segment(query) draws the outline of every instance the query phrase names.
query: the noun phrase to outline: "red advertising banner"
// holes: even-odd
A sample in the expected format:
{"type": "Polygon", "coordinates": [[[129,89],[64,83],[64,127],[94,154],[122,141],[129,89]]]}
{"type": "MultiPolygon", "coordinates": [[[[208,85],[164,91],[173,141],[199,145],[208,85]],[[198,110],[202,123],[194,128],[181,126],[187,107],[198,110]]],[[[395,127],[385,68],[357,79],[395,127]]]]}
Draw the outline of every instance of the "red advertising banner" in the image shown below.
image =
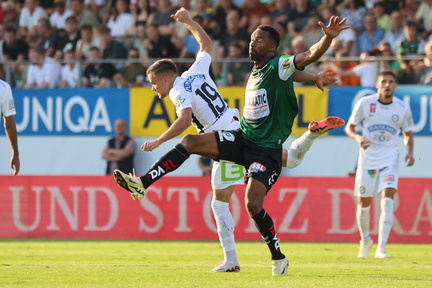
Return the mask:
{"type": "MultiPolygon", "coordinates": [[[[176,239],[217,240],[216,228],[210,205],[212,192],[209,177],[165,177],[149,188],[141,201],[133,201],[127,192],[117,186],[111,176],[0,176],[0,237],[5,238],[18,237],[51,238],[118,239],[176,239]]],[[[265,203],[265,208],[274,219],[279,236],[282,241],[306,241],[357,242],[359,237],[355,221],[356,200],[352,195],[354,177],[281,177],[269,193],[265,203]]],[[[419,179],[405,178],[399,180],[399,191],[395,200],[395,216],[393,228],[389,241],[395,243],[432,243],[432,179],[419,179]]],[[[262,240],[244,207],[244,186],[237,186],[230,205],[236,224],[235,236],[237,240],[262,240]]],[[[371,230],[374,238],[378,231],[379,201],[377,196],[371,210],[371,230]]]]}

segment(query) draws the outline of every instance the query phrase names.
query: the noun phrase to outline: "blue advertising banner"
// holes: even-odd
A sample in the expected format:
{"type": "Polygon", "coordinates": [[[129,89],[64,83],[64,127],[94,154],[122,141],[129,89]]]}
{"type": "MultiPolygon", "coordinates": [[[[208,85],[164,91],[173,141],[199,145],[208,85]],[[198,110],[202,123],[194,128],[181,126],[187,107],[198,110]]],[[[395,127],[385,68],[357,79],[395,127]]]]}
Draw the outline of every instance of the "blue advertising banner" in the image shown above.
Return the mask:
{"type": "Polygon", "coordinates": [[[129,119],[129,89],[13,89],[13,93],[16,110],[15,120],[17,124],[17,128],[19,135],[43,136],[55,136],[59,135],[78,136],[104,136],[113,134],[113,122],[119,118],[129,119]]]}
{"type": "MultiPolygon", "coordinates": [[[[414,85],[400,85],[395,91],[395,96],[410,104],[413,116],[414,124],[413,135],[432,136],[432,87],[428,86],[414,85]]],[[[329,93],[328,115],[337,116],[342,118],[347,122],[351,113],[354,104],[361,98],[371,94],[376,93],[376,88],[372,87],[331,87],[329,93]]],[[[336,129],[331,132],[332,135],[345,135],[343,129],[336,129]]]]}

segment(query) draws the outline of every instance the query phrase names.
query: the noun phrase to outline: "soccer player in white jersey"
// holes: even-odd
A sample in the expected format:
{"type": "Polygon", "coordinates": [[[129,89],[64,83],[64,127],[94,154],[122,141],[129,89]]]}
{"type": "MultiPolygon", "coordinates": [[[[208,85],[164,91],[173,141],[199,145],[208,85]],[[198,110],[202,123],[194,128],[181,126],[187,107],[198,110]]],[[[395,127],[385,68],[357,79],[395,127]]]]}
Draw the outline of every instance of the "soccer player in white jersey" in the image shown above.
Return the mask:
{"type": "MultiPolygon", "coordinates": [[[[165,133],[154,140],[143,143],[140,148],[145,151],[152,151],[166,141],[179,135],[193,123],[199,133],[221,130],[233,130],[239,128],[239,111],[235,109],[230,109],[219,93],[215,84],[210,77],[209,73],[212,51],[212,41],[199,24],[192,20],[187,10],[182,8],[171,16],[186,26],[191,32],[201,47],[195,61],[191,68],[178,77],[176,64],[171,59],[162,59],[157,61],[148,68],[147,75],[154,91],[162,98],[169,96],[176,107],[177,118],[165,133]]],[[[234,223],[233,218],[228,208],[228,204],[234,191],[235,185],[244,183],[244,175],[243,166],[215,161],[212,171],[212,179],[213,197],[211,205],[216,221],[218,234],[224,253],[224,260],[209,272],[240,272],[240,267],[235,250],[234,229],[234,223]],[[223,173],[230,170],[229,174],[223,173]]],[[[323,120],[310,122],[309,131],[293,142],[289,151],[284,150],[282,163],[284,167],[292,168],[299,165],[304,155],[311,146],[315,138],[332,129],[344,125],[343,120],[337,117],[329,117],[323,120]]],[[[114,173],[116,180],[120,186],[130,191],[133,199],[141,199],[144,195],[144,189],[148,187],[143,179],[151,179],[145,175],[140,178],[127,175],[117,169],[114,173]],[[143,183],[138,186],[131,186],[132,183],[143,183]]],[[[324,84],[334,83],[335,79],[325,72],[315,75],[299,70],[293,77],[295,81],[304,82],[312,82],[322,90],[324,84]]],[[[169,165],[165,165],[168,172],[176,168],[169,165]]],[[[164,155],[159,161],[165,161],[164,155]]]]}
{"type": "Polygon", "coordinates": [[[9,84],[2,80],[0,80],[0,114],[2,114],[4,121],[4,128],[12,150],[12,156],[10,162],[10,167],[14,171],[14,175],[18,175],[20,168],[20,163],[18,147],[17,135],[16,124],[14,119],[14,115],[16,114],[11,88],[9,84]]]}
{"type": "Polygon", "coordinates": [[[392,257],[384,250],[392,227],[393,219],[393,199],[398,187],[398,136],[402,130],[406,150],[405,161],[407,166],[412,166],[415,161],[413,156],[414,142],[411,130],[413,123],[411,110],[408,104],[397,98],[393,94],[397,86],[395,75],[390,71],[384,71],[378,74],[376,83],[377,93],[363,98],[356,103],[345,129],[347,135],[358,142],[360,148],[355,183],[355,195],[358,199],[356,219],[361,239],[358,257],[368,257],[373,241],[370,236],[369,226],[370,218],[370,207],[372,200],[376,193],[381,193],[381,214],[379,220],[379,227],[378,244],[375,254],[375,258],[385,258],[392,257]],[[362,135],[357,134],[355,128],[359,123],[363,124],[362,135]]]}

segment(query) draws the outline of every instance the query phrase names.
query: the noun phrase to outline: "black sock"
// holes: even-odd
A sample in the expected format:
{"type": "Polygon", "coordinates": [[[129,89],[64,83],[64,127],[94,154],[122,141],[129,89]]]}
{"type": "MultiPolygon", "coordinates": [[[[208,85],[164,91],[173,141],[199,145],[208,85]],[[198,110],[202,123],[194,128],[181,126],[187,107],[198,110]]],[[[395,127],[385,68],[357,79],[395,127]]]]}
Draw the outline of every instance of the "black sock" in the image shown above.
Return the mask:
{"type": "Polygon", "coordinates": [[[188,159],[190,155],[188,151],[181,144],[177,144],[173,149],[163,156],[156,162],[153,165],[146,174],[140,177],[141,180],[145,189],[162,177],[166,174],[175,170],[181,165],[188,159]]]}
{"type": "Polygon", "coordinates": [[[255,224],[261,234],[262,237],[268,246],[270,250],[272,256],[272,260],[279,260],[285,258],[285,256],[280,250],[279,242],[277,234],[274,227],[274,223],[272,219],[268,213],[264,209],[256,215],[252,217],[255,222],[255,224]]]}

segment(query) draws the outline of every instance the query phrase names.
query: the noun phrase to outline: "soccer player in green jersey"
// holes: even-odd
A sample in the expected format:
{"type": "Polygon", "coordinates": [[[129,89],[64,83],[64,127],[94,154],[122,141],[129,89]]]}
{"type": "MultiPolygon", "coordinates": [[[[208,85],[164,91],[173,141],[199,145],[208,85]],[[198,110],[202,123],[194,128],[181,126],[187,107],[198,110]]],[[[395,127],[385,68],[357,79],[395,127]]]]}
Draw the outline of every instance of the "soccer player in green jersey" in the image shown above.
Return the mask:
{"type": "MultiPolygon", "coordinates": [[[[118,170],[114,171],[114,176],[119,186],[129,191],[134,199],[141,199],[144,195],[146,188],[168,173],[176,169],[189,158],[190,154],[196,154],[219,161],[233,162],[244,166],[247,170],[247,184],[245,194],[246,208],[250,216],[254,221],[262,237],[269,247],[271,254],[273,275],[287,275],[288,259],[280,250],[278,238],[272,219],[263,207],[265,196],[279,176],[282,168],[282,144],[290,135],[294,119],[298,111],[297,101],[293,88],[294,72],[302,70],[308,65],[318,60],[330,46],[332,39],[349,26],[343,26],[346,19],[340,20],[338,16],[333,16],[327,26],[319,22],[324,34],[321,40],[304,53],[292,55],[275,56],[280,41],[278,32],[272,26],[260,26],[253,32],[249,46],[250,59],[254,62],[253,69],[246,88],[246,98],[243,115],[240,124],[240,129],[229,131],[218,131],[193,135],[185,135],[175,147],[156,162],[145,175],[138,177],[127,175],[118,170]]],[[[313,122],[308,126],[311,132],[325,132],[343,125],[343,120],[336,117],[329,117],[321,121],[313,122]]],[[[155,86],[166,88],[157,91],[160,96],[167,97],[172,81],[167,77],[160,77],[155,86]]],[[[211,99],[214,92],[207,89],[205,94],[211,99]]],[[[314,137],[318,137],[321,133],[308,133],[314,137]]]]}

